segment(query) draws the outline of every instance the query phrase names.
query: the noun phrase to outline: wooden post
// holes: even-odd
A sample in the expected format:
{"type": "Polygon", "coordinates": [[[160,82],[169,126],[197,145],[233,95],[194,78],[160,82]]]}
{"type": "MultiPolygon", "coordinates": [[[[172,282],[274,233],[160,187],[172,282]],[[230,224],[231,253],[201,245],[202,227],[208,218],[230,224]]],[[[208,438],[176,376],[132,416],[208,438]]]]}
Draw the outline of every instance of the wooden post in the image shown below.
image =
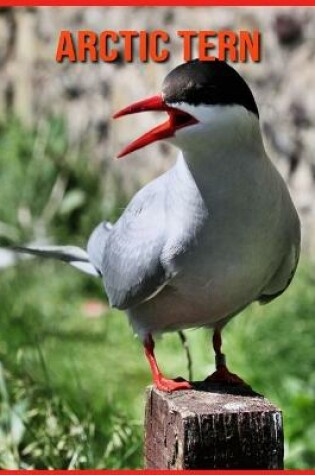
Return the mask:
{"type": "Polygon", "coordinates": [[[179,391],[172,393],[163,393],[152,387],[148,388],[147,395],[145,426],[145,468],[151,469],[283,469],[283,438],[282,413],[278,409],[262,396],[246,388],[232,389],[224,388],[202,383],[199,390],[179,391]]]}

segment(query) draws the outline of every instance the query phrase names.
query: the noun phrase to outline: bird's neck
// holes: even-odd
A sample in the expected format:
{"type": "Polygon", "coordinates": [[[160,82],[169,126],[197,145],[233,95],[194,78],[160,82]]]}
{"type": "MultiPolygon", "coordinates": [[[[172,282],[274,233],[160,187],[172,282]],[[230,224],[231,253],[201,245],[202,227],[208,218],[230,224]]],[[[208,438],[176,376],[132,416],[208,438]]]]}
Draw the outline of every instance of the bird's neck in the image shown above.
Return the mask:
{"type": "Polygon", "coordinates": [[[200,191],[204,190],[209,190],[209,181],[215,184],[222,183],[233,186],[233,182],[238,182],[244,175],[249,174],[252,168],[260,168],[261,163],[267,161],[262,139],[258,120],[251,120],[247,122],[242,122],[229,127],[217,127],[209,132],[209,134],[198,137],[187,144],[182,149],[182,158],[186,163],[200,191]]]}

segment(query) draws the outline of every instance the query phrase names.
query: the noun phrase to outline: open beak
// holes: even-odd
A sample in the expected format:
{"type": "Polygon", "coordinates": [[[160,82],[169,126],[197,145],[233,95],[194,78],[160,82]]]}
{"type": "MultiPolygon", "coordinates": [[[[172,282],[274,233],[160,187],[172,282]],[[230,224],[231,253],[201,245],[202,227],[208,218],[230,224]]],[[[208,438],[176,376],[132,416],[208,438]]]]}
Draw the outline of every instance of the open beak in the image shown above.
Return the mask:
{"type": "Polygon", "coordinates": [[[131,143],[120,152],[117,158],[120,158],[151,143],[174,136],[176,130],[198,122],[194,117],[178,109],[168,106],[160,95],[157,95],[137,102],[119,111],[113,116],[115,119],[127,115],[148,111],[166,111],[169,117],[167,121],[149,131],[131,143]]]}

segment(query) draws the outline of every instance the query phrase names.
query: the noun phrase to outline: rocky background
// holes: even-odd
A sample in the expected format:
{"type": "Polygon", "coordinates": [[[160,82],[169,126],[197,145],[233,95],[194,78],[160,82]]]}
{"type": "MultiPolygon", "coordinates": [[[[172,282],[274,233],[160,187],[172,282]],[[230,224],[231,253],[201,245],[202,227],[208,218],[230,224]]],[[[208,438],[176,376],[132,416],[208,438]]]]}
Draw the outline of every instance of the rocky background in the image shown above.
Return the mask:
{"type": "Polygon", "coordinates": [[[158,91],[165,74],[181,61],[181,44],[175,33],[178,29],[210,30],[231,29],[260,29],[263,38],[262,59],[260,63],[240,64],[236,66],[250,84],[259,106],[266,148],[288,183],[303,223],[303,244],[305,252],[315,259],[315,14],[314,8],[255,7],[153,8],[40,7],[36,8],[1,8],[0,16],[0,120],[4,120],[13,112],[29,127],[43,127],[48,116],[65,116],[71,147],[78,148],[88,141],[92,160],[103,164],[104,200],[121,185],[127,194],[131,194],[141,185],[168,167],[175,156],[176,151],[161,143],[135,153],[131,159],[118,161],[112,159],[123,146],[157,121],[157,116],[148,117],[145,126],[139,118],[126,118],[116,123],[111,118],[114,111],[127,104],[158,91]],[[164,64],[140,63],[125,64],[121,61],[111,64],[67,64],[59,64],[54,60],[59,32],[63,29],[89,29],[94,31],[128,29],[142,30],[166,29],[172,37],[172,48],[170,61],[164,64]]]}

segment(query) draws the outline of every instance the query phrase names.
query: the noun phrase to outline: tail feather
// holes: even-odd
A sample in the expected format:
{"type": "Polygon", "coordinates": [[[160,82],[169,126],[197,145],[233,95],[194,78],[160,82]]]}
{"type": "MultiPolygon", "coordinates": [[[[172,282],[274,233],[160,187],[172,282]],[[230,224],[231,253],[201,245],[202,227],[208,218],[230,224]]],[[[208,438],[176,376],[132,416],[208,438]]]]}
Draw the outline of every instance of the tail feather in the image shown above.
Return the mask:
{"type": "Polygon", "coordinates": [[[86,251],[76,246],[16,246],[11,249],[17,252],[39,256],[46,258],[51,258],[60,260],[66,262],[84,272],[91,275],[98,276],[101,274],[99,272],[95,267],[90,261],[88,255],[86,251]]]}

